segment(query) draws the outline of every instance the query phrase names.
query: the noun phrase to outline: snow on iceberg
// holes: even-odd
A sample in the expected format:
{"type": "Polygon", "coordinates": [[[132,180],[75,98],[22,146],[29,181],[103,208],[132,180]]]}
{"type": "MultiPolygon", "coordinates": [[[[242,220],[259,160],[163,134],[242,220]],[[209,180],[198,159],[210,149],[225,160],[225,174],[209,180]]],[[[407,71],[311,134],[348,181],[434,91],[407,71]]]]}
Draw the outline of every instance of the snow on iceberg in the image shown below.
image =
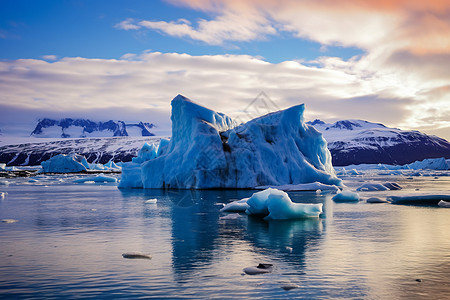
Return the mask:
{"type": "Polygon", "coordinates": [[[185,97],[179,95],[172,100],[172,136],[169,142],[160,148],[155,158],[142,163],[133,162],[127,167],[123,166],[121,183],[118,187],[171,188],[195,189],[214,188],[253,188],[259,186],[277,186],[281,185],[319,182],[330,185],[342,186],[342,181],[336,177],[331,162],[331,155],[321,134],[312,127],[304,123],[303,118],[304,105],[299,105],[260,117],[238,126],[233,120],[224,114],[218,113],[194,103],[185,97]],[[137,174],[140,167],[141,177],[137,174]]]}
{"type": "Polygon", "coordinates": [[[321,191],[325,191],[338,192],[340,189],[335,185],[329,185],[318,182],[312,182],[314,183],[294,184],[289,184],[277,186],[259,186],[254,188],[257,189],[261,189],[261,190],[269,188],[273,188],[284,191],[316,191],[320,190],[321,191]]]}
{"type": "Polygon", "coordinates": [[[340,193],[336,194],[332,199],[333,201],[338,202],[359,202],[360,198],[359,194],[346,190],[340,193]]]}
{"type": "Polygon", "coordinates": [[[41,163],[43,173],[65,173],[86,171],[89,169],[89,165],[85,157],[77,154],[70,154],[68,155],[64,154],[60,154],[53,157],[48,160],[41,163]]]}

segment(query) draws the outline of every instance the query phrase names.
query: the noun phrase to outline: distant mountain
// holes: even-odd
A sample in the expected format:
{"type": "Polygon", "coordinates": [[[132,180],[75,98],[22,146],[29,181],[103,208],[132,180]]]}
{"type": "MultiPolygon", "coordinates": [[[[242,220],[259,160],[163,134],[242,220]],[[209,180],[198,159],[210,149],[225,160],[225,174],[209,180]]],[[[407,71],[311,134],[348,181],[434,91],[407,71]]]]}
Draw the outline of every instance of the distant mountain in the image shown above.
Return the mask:
{"type": "Polygon", "coordinates": [[[434,136],[424,134],[418,131],[409,131],[386,127],[385,125],[361,120],[343,120],[330,124],[319,120],[315,120],[306,124],[312,125],[321,132],[328,143],[328,147],[331,152],[334,166],[344,166],[352,164],[356,164],[369,163],[399,164],[401,165],[428,158],[437,158],[441,157],[450,158],[450,143],[444,139],[434,136]]]}
{"type": "Polygon", "coordinates": [[[136,156],[138,152],[146,142],[151,143],[159,144],[160,137],[111,137],[109,138],[89,138],[65,139],[48,142],[37,142],[0,146],[0,163],[4,163],[10,166],[15,166],[38,165],[43,161],[45,161],[58,154],[68,154],[75,153],[83,155],[91,163],[100,163],[105,164],[111,160],[115,162],[121,162],[131,161],[132,157],[136,156]]]}
{"type": "Polygon", "coordinates": [[[154,135],[150,130],[156,125],[149,123],[127,124],[122,121],[115,121],[111,120],[106,122],[97,122],[86,119],[76,119],[66,118],[59,120],[45,118],[40,120],[31,134],[30,136],[46,138],[74,138],[97,137],[137,136],[152,136],[154,135]]]}

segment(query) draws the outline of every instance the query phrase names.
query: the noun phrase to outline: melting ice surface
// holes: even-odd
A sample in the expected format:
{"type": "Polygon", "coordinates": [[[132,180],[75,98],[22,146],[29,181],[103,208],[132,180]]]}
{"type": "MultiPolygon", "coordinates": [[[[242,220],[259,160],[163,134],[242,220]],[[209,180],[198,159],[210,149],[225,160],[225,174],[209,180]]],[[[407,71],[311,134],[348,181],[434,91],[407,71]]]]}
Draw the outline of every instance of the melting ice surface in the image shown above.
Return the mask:
{"type": "Polygon", "coordinates": [[[365,183],[398,183],[402,190],[358,191],[362,201],[350,203],[337,203],[332,200],[333,192],[286,192],[293,203],[322,204],[323,216],[296,220],[265,220],[243,214],[219,212],[222,206],[236,199],[251,198],[255,190],[185,190],[117,189],[117,183],[86,185],[72,183],[90,175],[39,175],[32,178],[8,179],[9,185],[0,185],[0,191],[6,194],[0,202],[0,220],[13,220],[17,222],[0,222],[0,294],[6,298],[93,298],[222,299],[226,298],[249,299],[444,299],[450,292],[448,283],[450,239],[450,210],[437,206],[412,206],[385,204],[367,204],[365,199],[416,194],[450,194],[450,177],[447,171],[420,171],[431,176],[379,175],[382,170],[361,170],[362,175],[342,176],[347,190],[354,191],[365,183]],[[243,268],[261,264],[273,264],[272,273],[258,275],[243,275],[243,268]],[[123,253],[143,253],[151,255],[152,260],[129,260],[122,257],[123,253]],[[157,199],[156,203],[147,204],[148,199],[157,199]],[[285,291],[285,286],[297,286],[285,291]]]}

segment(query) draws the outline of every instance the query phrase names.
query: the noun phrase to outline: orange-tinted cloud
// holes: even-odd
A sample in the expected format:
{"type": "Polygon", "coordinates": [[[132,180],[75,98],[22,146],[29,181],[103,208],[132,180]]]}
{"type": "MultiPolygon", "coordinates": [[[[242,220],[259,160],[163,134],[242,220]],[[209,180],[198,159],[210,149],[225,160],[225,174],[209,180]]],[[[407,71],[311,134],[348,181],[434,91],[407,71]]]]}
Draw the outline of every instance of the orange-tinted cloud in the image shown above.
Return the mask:
{"type": "Polygon", "coordinates": [[[355,46],[369,50],[375,47],[385,47],[408,50],[417,54],[438,53],[446,53],[450,51],[450,1],[444,0],[433,0],[429,1],[417,0],[381,0],[377,1],[357,0],[309,0],[303,1],[291,0],[169,0],[170,3],[190,7],[194,9],[212,12],[220,16],[226,15],[227,13],[240,14],[242,20],[251,20],[258,16],[263,16],[275,23],[279,28],[290,31],[299,37],[308,38],[324,44],[334,44],[346,46],[355,46]]]}

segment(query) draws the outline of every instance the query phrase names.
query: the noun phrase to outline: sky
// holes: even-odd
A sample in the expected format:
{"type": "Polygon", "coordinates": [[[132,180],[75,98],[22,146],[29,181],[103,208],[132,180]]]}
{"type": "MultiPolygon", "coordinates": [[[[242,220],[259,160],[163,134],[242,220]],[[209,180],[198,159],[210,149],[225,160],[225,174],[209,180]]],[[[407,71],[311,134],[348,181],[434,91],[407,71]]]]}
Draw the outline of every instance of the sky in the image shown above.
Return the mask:
{"type": "Polygon", "coordinates": [[[391,127],[416,130],[450,139],[450,1],[394,0],[366,1],[362,0],[110,0],[0,0],[0,129],[4,133],[29,133],[39,118],[89,118],[100,121],[115,120],[152,122],[164,127],[170,127],[170,100],[180,93],[198,103],[237,118],[245,118],[262,91],[266,101],[281,109],[302,103],[306,104],[305,119],[333,121],[344,119],[360,119],[382,123],[391,127]]]}

